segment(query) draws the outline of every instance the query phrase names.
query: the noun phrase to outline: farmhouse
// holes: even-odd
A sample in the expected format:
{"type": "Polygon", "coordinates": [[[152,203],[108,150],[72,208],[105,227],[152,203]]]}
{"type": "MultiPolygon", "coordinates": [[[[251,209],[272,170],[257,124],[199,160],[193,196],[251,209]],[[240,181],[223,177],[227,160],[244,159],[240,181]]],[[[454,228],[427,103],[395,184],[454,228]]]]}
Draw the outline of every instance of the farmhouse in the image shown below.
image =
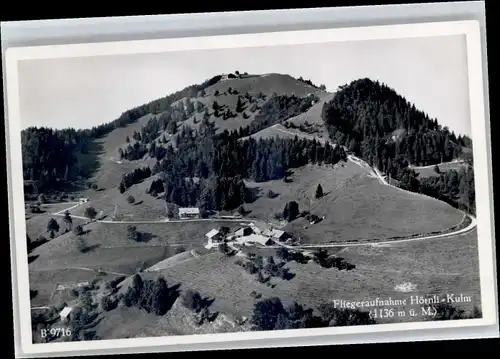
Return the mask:
{"type": "Polygon", "coordinates": [[[71,313],[72,309],[71,307],[65,307],[60,313],[60,317],[61,321],[66,322],[67,322],[69,318],[69,314],[71,313]]]}
{"type": "Polygon", "coordinates": [[[240,242],[246,245],[252,245],[256,243],[260,244],[261,245],[271,245],[274,243],[273,240],[263,235],[252,234],[241,238],[240,237],[240,242]]]}
{"type": "Polygon", "coordinates": [[[236,236],[239,237],[248,236],[252,234],[253,232],[252,228],[250,227],[240,227],[235,233],[236,236]]]}
{"type": "Polygon", "coordinates": [[[288,238],[288,234],[285,232],[281,230],[273,229],[271,232],[271,238],[275,240],[283,241],[287,239],[288,238]]]}
{"type": "Polygon", "coordinates": [[[253,233],[258,234],[262,234],[262,232],[260,228],[258,227],[253,223],[252,223],[249,225],[253,232],[253,233]]]}
{"type": "Polygon", "coordinates": [[[224,237],[222,233],[218,230],[217,229],[213,229],[207,233],[206,236],[208,239],[208,245],[211,245],[215,243],[219,243],[223,241],[224,237]]]}
{"type": "Polygon", "coordinates": [[[89,201],[90,200],[86,197],[81,197],[83,198],[79,198],[78,201],[80,203],[85,203],[89,201]]]}
{"type": "Polygon", "coordinates": [[[281,230],[273,229],[271,230],[265,230],[262,234],[265,236],[270,238],[274,240],[283,241],[285,240],[290,236],[285,232],[281,230]]]}
{"type": "Polygon", "coordinates": [[[77,288],[88,286],[89,286],[89,282],[87,281],[82,281],[84,282],[70,283],[56,284],[56,290],[58,291],[62,291],[77,288]]]}
{"type": "Polygon", "coordinates": [[[179,208],[179,218],[182,219],[196,219],[200,218],[200,212],[199,208],[193,207],[191,208],[179,208]]]}

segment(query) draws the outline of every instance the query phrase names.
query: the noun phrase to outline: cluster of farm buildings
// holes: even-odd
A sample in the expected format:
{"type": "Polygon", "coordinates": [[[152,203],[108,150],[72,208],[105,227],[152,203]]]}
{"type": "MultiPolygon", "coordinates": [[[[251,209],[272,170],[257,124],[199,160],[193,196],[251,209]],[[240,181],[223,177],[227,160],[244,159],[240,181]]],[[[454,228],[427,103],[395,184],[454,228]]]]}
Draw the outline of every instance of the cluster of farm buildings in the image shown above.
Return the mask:
{"type": "MultiPolygon", "coordinates": [[[[210,230],[206,235],[208,241],[205,247],[208,249],[216,247],[223,243],[244,245],[249,246],[256,245],[267,246],[275,244],[277,242],[286,242],[291,237],[286,232],[278,229],[262,229],[253,223],[248,224],[250,225],[245,225],[232,233],[230,233],[229,229],[224,227],[210,230]]],[[[179,219],[187,220],[192,219],[197,219],[201,218],[200,210],[194,207],[192,208],[179,208],[179,219]]],[[[218,218],[236,219],[242,217],[238,216],[218,216],[218,218]]]]}
{"type": "Polygon", "coordinates": [[[228,233],[222,229],[213,229],[206,233],[207,240],[206,249],[216,247],[223,243],[231,243],[249,246],[256,245],[267,246],[275,244],[275,242],[283,242],[289,239],[290,237],[285,231],[274,229],[270,229],[262,230],[252,223],[247,226],[241,227],[233,233],[228,233]]]}

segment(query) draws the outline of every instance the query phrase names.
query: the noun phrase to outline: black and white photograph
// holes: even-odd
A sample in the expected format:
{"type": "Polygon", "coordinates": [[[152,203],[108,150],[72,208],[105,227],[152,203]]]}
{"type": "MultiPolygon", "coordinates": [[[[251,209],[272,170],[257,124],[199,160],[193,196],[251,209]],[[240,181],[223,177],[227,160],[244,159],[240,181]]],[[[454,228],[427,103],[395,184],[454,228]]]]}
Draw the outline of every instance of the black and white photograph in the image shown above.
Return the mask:
{"type": "Polygon", "coordinates": [[[484,294],[493,273],[480,271],[492,261],[479,253],[492,253],[488,189],[480,184],[488,184],[485,113],[473,109],[468,36],[448,30],[441,36],[419,24],[404,35],[403,27],[379,31],[392,36],[377,36],[377,27],[364,30],[373,37],[351,36],[341,42],[333,29],[282,33],[233,35],[199,39],[145,40],[141,51],[140,41],[116,43],[108,47],[91,44],[24,48],[12,52],[9,89],[9,115],[10,147],[21,151],[11,163],[12,197],[22,214],[16,213],[16,241],[26,253],[17,253],[17,267],[23,266],[29,287],[28,309],[32,344],[92,341],[215,334],[350,327],[383,330],[383,325],[428,325],[485,319],[484,294]]]}

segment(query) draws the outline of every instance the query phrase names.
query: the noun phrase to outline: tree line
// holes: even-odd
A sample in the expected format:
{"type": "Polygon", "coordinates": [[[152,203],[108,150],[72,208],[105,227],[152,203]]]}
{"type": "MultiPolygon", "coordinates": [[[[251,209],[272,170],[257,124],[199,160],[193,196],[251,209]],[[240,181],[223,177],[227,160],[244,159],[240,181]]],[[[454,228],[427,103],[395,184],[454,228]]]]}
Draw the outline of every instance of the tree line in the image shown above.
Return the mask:
{"type": "Polygon", "coordinates": [[[253,325],[254,330],[277,330],[307,328],[315,328],[341,326],[366,325],[376,324],[375,320],[371,319],[368,312],[355,309],[337,309],[332,303],[321,305],[318,309],[319,315],[313,313],[313,309],[304,307],[296,302],[286,307],[277,296],[261,300],[255,303],[251,320],[253,325]]]}
{"type": "MultiPolygon", "coordinates": [[[[200,102],[189,100],[195,97],[204,95],[206,88],[218,82],[223,77],[219,75],[211,78],[200,84],[192,85],[174,93],[128,110],[124,112],[114,121],[87,129],[75,129],[71,128],[60,130],[41,127],[31,127],[22,131],[23,172],[24,179],[35,183],[26,187],[28,192],[36,192],[48,191],[60,188],[61,184],[74,181],[89,174],[85,162],[78,161],[78,154],[89,154],[89,146],[92,141],[105,135],[117,128],[126,126],[135,122],[140,118],[148,114],[156,115],[138,132],[134,134],[133,141],[127,138],[128,145],[119,151],[119,159],[136,160],[142,158],[145,154],[156,155],[157,150],[162,155],[163,150],[161,146],[158,150],[154,140],[160,131],[165,131],[169,134],[177,133],[177,124],[196,112],[202,112],[204,107],[200,102]],[[187,98],[187,101],[179,101],[187,98]]],[[[314,97],[300,98],[293,96],[278,95],[274,94],[264,105],[256,119],[252,125],[240,131],[240,136],[247,136],[273,124],[301,113],[309,108],[314,97]]],[[[255,105],[253,96],[239,97],[236,113],[244,110],[243,98],[246,98],[251,104],[255,105]]],[[[207,119],[211,116],[207,108],[202,119],[207,119]]],[[[251,111],[258,110],[255,106],[251,111]]]]}
{"type": "MultiPolygon", "coordinates": [[[[45,127],[31,127],[22,131],[21,135],[24,179],[28,181],[33,181],[37,184],[26,188],[35,192],[57,189],[65,182],[75,180],[80,176],[88,174],[83,163],[79,163],[77,157],[78,153],[89,154],[89,146],[92,141],[105,135],[117,128],[124,127],[135,122],[140,118],[150,113],[156,114],[170,109],[172,104],[186,97],[195,97],[208,87],[218,82],[223,76],[217,75],[200,84],[192,85],[174,93],[128,110],[124,112],[116,119],[108,123],[93,127],[89,129],[77,129],[71,128],[58,130],[45,127]]],[[[140,145],[136,146],[131,144],[125,151],[123,158],[137,159],[142,157],[140,153],[144,150],[140,145]]]]}
{"type": "Polygon", "coordinates": [[[56,187],[62,181],[69,181],[75,178],[79,174],[76,153],[79,152],[85,154],[88,150],[88,139],[78,131],[74,129],[55,130],[47,127],[30,127],[21,132],[23,174],[24,180],[33,182],[32,186],[24,186],[28,190],[36,193],[37,189],[42,189],[56,187]]]}
{"type": "Polygon", "coordinates": [[[457,208],[470,214],[475,215],[476,211],[474,182],[474,174],[473,165],[466,164],[458,170],[452,169],[442,172],[435,176],[419,178],[419,173],[412,169],[406,168],[403,172],[400,178],[399,186],[404,189],[414,192],[421,193],[443,201],[457,208]]]}
{"type": "Polygon", "coordinates": [[[121,181],[119,185],[119,189],[120,193],[124,193],[128,188],[135,184],[139,183],[143,180],[150,177],[152,172],[151,173],[151,169],[147,166],[143,166],[145,167],[135,169],[135,170],[131,172],[124,175],[123,176],[121,181]]]}
{"type": "Polygon", "coordinates": [[[384,84],[366,78],[354,81],[347,85],[341,87],[332,100],[326,103],[323,108],[322,117],[327,127],[331,137],[358,155],[367,159],[369,163],[385,170],[389,165],[389,159],[393,162],[401,157],[412,165],[423,166],[451,161],[461,155],[463,147],[471,144],[470,138],[463,136],[457,136],[446,127],[441,127],[436,120],[431,118],[393,90],[384,84]]]}
{"type": "Polygon", "coordinates": [[[298,97],[294,95],[281,95],[273,94],[262,106],[254,121],[244,129],[242,131],[241,135],[248,136],[268,127],[298,115],[307,111],[313,104],[319,100],[318,96],[312,95],[304,97],[298,97]]]}

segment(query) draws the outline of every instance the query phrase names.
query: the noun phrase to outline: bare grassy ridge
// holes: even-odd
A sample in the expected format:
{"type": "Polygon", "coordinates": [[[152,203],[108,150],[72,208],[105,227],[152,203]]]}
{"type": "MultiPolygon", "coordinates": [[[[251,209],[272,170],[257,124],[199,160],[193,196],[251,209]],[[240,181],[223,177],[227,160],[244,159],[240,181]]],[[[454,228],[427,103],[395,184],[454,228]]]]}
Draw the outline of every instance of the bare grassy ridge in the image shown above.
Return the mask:
{"type": "MultiPolygon", "coordinates": [[[[245,112],[248,116],[248,118],[243,118],[243,112],[239,113],[236,112],[236,106],[239,96],[245,94],[230,94],[226,92],[216,96],[212,94],[202,98],[191,99],[194,101],[199,101],[204,104],[205,108],[200,112],[196,112],[184,121],[178,123],[178,127],[179,131],[183,126],[188,126],[194,129],[198,129],[202,121],[205,109],[208,109],[210,116],[209,121],[214,124],[217,132],[220,133],[226,130],[230,131],[237,130],[241,127],[247,127],[255,118],[255,117],[259,112],[259,110],[252,112],[248,109],[251,105],[248,100],[243,98],[245,112]],[[216,117],[213,112],[213,105],[215,101],[221,106],[231,109],[235,117],[224,120],[222,116],[216,117]]],[[[254,99],[259,109],[265,101],[264,99],[254,99]]]]}
{"type": "MultiPolygon", "coordinates": [[[[134,131],[140,132],[142,126],[146,124],[150,119],[152,115],[148,114],[140,118],[137,122],[115,129],[105,136],[94,141],[91,147],[95,148],[93,155],[97,156],[98,169],[89,180],[97,184],[99,188],[107,189],[117,187],[121,180],[123,175],[132,171],[140,165],[151,164],[147,159],[136,161],[121,160],[122,163],[118,164],[116,161],[120,160],[118,152],[119,148],[124,148],[128,145],[125,140],[128,135],[132,144],[135,142],[132,138],[134,131]]],[[[86,190],[82,193],[91,197],[99,197],[99,194],[92,190],[86,190]]]]}
{"type": "Polygon", "coordinates": [[[238,79],[230,79],[223,81],[221,81],[207,88],[205,92],[212,94],[216,91],[223,92],[227,91],[228,87],[235,89],[241,93],[247,93],[245,92],[256,93],[261,92],[269,96],[275,93],[279,95],[285,95],[306,96],[310,94],[321,94],[325,92],[321,90],[295,79],[288,75],[274,73],[265,75],[238,79]]]}
{"type": "MultiPolygon", "coordinates": [[[[265,103],[266,99],[258,98],[254,97],[260,92],[268,97],[275,93],[279,95],[294,95],[300,97],[314,94],[324,98],[328,93],[320,90],[295,79],[288,75],[278,74],[271,74],[260,76],[251,76],[238,79],[231,79],[225,80],[208,87],[205,91],[205,96],[189,99],[193,102],[199,101],[206,107],[200,112],[196,112],[183,121],[176,124],[179,131],[184,125],[197,130],[202,119],[205,109],[208,109],[211,115],[209,121],[214,124],[217,132],[220,133],[226,130],[230,131],[245,127],[254,121],[255,117],[259,112],[260,107],[265,103]],[[243,112],[239,113],[236,112],[236,106],[239,95],[243,96],[249,92],[254,98],[257,108],[254,112],[250,111],[251,104],[243,97],[244,111],[249,118],[243,118],[243,112]],[[221,106],[230,109],[236,116],[225,120],[220,116],[218,117],[214,116],[212,108],[215,101],[221,106]],[[229,88],[236,91],[238,93],[228,92],[229,88]],[[217,95],[214,94],[218,91],[217,95]]],[[[165,132],[158,133],[158,139],[164,136],[169,140],[176,136],[170,136],[165,132]]],[[[186,99],[183,99],[172,105],[182,102],[181,101],[185,103],[186,99]]],[[[313,111],[313,115],[318,111],[313,111]]],[[[158,114],[154,116],[159,116],[162,114],[158,114]]]]}

